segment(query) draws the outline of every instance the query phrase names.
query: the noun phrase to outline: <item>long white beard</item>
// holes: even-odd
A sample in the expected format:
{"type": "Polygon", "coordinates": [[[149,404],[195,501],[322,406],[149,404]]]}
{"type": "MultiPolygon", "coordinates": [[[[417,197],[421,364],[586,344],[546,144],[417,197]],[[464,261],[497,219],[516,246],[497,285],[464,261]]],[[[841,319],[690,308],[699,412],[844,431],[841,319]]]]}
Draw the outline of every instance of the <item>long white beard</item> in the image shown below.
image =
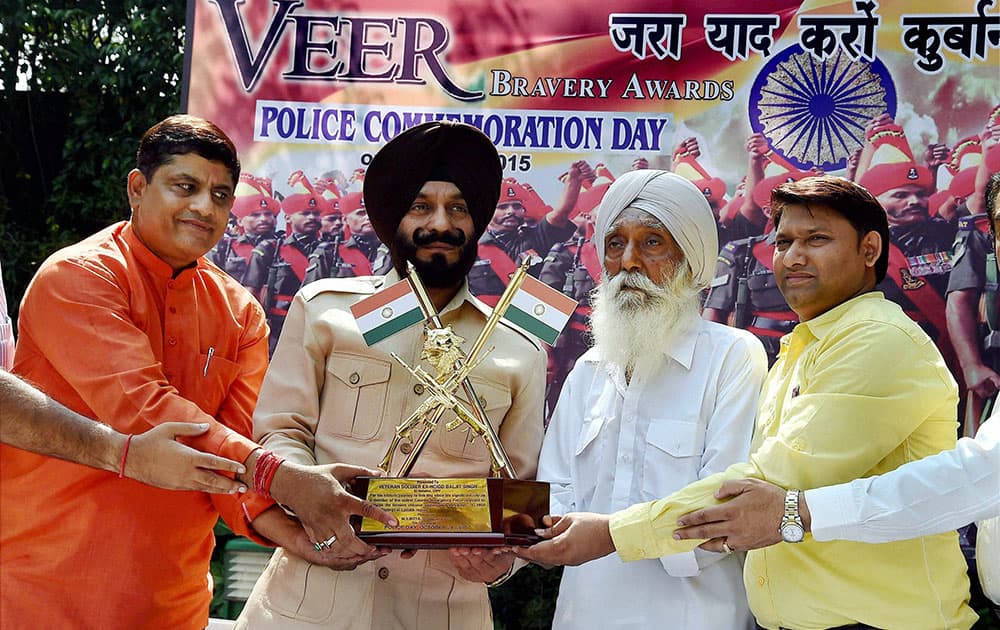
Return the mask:
{"type": "Polygon", "coordinates": [[[644,358],[654,359],[674,342],[676,324],[692,314],[697,315],[699,290],[696,288],[688,265],[683,264],[659,286],[640,272],[622,272],[596,287],[592,294],[591,332],[596,346],[600,348],[602,360],[620,366],[629,376],[644,358]]]}

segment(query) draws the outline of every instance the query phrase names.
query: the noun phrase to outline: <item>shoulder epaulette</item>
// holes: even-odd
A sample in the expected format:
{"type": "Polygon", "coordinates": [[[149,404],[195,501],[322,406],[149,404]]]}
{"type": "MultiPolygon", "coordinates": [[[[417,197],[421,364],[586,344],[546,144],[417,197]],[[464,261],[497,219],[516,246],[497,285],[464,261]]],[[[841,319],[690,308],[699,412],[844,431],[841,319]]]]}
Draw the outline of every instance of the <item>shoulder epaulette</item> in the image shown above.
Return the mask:
{"type": "Polygon", "coordinates": [[[717,258],[717,261],[730,265],[736,264],[737,258],[741,256],[745,256],[752,244],[752,238],[746,238],[728,242],[721,248],[717,258]]]}
{"type": "Polygon", "coordinates": [[[560,242],[555,244],[551,247],[544,260],[545,263],[554,262],[558,258],[559,254],[571,247],[571,243],[560,242]]]}
{"type": "Polygon", "coordinates": [[[957,232],[966,231],[977,230],[988,233],[990,229],[990,222],[987,213],[980,213],[974,215],[966,216],[959,219],[957,226],[957,232]]]}
{"type": "Polygon", "coordinates": [[[253,252],[262,256],[269,256],[273,254],[277,247],[277,240],[272,238],[260,241],[254,246],[253,252]]]}
{"type": "Polygon", "coordinates": [[[309,301],[322,293],[330,292],[352,294],[374,294],[382,288],[383,282],[383,277],[377,276],[366,276],[362,277],[338,278],[327,278],[308,283],[299,290],[304,300],[309,301]]]}

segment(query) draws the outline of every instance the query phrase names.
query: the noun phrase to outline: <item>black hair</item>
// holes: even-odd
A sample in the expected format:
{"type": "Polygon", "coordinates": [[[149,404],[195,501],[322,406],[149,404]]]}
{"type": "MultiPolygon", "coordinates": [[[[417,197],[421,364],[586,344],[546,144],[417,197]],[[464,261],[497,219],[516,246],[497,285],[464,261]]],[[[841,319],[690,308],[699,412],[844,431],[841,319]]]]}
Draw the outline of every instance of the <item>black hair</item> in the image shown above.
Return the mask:
{"type": "Polygon", "coordinates": [[[783,211],[788,205],[823,205],[843,216],[857,231],[860,239],[869,232],[876,231],[882,238],[882,249],[874,267],[877,284],[883,280],[887,272],[889,252],[889,227],[885,211],[873,195],[863,187],[840,177],[828,176],[817,176],[783,184],[775,188],[771,194],[772,217],[776,230],[780,222],[783,211]]]}
{"type": "Polygon", "coordinates": [[[208,160],[220,162],[226,166],[232,176],[232,183],[235,190],[239,178],[241,167],[235,146],[228,136],[216,125],[199,117],[183,114],[171,116],[154,125],[145,132],[140,141],[136,157],[137,167],[147,180],[151,180],[156,170],[161,166],[171,161],[173,156],[194,153],[208,160]]]}

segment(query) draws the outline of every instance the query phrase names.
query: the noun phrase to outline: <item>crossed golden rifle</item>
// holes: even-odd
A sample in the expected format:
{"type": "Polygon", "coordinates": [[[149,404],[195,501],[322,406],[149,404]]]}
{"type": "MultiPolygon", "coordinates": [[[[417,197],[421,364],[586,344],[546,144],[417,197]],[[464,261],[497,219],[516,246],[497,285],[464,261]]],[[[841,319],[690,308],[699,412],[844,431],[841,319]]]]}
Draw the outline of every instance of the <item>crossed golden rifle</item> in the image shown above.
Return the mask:
{"type": "MultiPolygon", "coordinates": [[[[413,368],[394,352],[392,357],[405,368],[430,392],[430,396],[407,418],[395,428],[395,435],[380,465],[381,469],[388,474],[391,461],[400,442],[411,437],[413,431],[419,424],[424,427],[397,476],[406,477],[411,473],[413,466],[443,414],[450,409],[457,417],[445,426],[446,431],[454,430],[463,424],[467,425],[474,435],[469,439],[482,438],[490,451],[491,475],[516,479],[516,473],[468,377],[470,373],[492,349],[488,350],[480,357],[486,342],[506,311],[527,273],[530,259],[526,259],[514,274],[468,354],[455,362],[450,372],[442,371],[436,378],[419,366],[413,368]],[[471,410],[454,393],[460,385],[473,405],[471,410]]],[[[408,263],[408,278],[429,328],[445,329],[413,265],[408,263]]]]}

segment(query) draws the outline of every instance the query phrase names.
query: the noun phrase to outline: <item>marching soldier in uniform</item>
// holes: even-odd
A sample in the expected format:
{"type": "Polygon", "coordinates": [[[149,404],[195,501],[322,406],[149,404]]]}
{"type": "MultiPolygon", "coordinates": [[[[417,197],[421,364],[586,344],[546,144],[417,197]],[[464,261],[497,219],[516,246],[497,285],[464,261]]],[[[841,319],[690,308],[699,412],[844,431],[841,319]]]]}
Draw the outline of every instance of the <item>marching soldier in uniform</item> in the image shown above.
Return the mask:
{"type": "Polygon", "coordinates": [[[760,215],[770,227],[766,233],[731,241],[721,248],[717,262],[716,272],[703,308],[703,317],[711,321],[730,324],[753,333],[763,344],[768,357],[769,366],[775,362],[780,346],[780,338],[791,331],[799,321],[778,288],[773,271],[774,237],[770,222],[770,192],[779,185],[814,176],[814,172],[791,169],[769,150],[762,137],[758,134],[748,139],[747,145],[751,166],[748,172],[744,208],[753,208],[752,216],[760,215]]]}
{"type": "Polygon", "coordinates": [[[916,164],[902,128],[884,116],[868,126],[866,150],[870,153],[869,165],[861,174],[859,183],[872,193],[886,212],[890,230],[889,261],[886,277],[878,286],[887,299],[900,305],[910,318],[922,326],[933,340],[955,374],[959,376],[954,352],[947,329],[944,298],[952,265],[951,252],[956,233],[956,223],[929,214],[929,198],[934,188],[934,177],[928,168],[916,164]]]}
{"type": "Polygon", "coordinates": [[[341,205],[350,233],[349,246],[355,248],[365,255],[371,265],[373,273],[377,275],[387,272],[392,265],[388,255],[388,244],[383,244],[378,235],[369,217],[363,194],[359,192],[347,195],[343,199],[341,205]]]}
{"type": "Polygon", "coordinates": [[[998,207],[1000,191],[1000,105],[991,112],[982,136],[978,164],[971,166],[959,159],[946,166],[956,175],[949,187],[963,197],[973,215],[960,219],[952,256],[952,268],[947,289],[947,314],[948,330],[953,343],[969,397],[964,430],[965,435],[972,436],[980,423],[992,411],[1000,384],[1000,301],[994,260],[992,226],[989,217],[998,207]]]}
{"type": "Polygon", "coordinates": [[[1000,105],[991,112],[983,133],[959,141],[944,165],[953,176],[948,191],[957,201],[965,203],[974,215],[960,219],[952,256],[953,269],[949,279],[947,300],[948,326],[967,389],[974,397],[973,411],[965,428],[967,432],[975,429],[981,417],[989,413],[991,400],[1000,386],[1000,339],[992,333],[997,329],[996,278],[989,278],[996,271],[987,259],[993,257],[991,227],[987,212],[994,207],[996,194],[1000,192],[994,183],[1000,170],[1000,105]],[[982,337],[984,344],[977,343],[982,337]]]}
{"type": "MultiPolygon", "coordinates": [[[[583,161],[577,161],[570,167],[559,207],[550,211],[534,226],[525,226],[528,208],[544,204],[532,188],[511,178],[504,180],[501,186],[501,194],[492,219],[479,241],[478,258],[469,274],[470,291],[487,304],[495,305],[509,278],[526,255],[542,260],[542,254],[546,253],[557,243],[569,239],[577,228],[570,220],[570,216],[577,203],[583,181],[594,177],[590,167],[583,161]]],[[[531,275],[537,275],[540,270],[536,264],[531,275]]]]}
{"type": "Polygon", "coordinates": [[[720,225],[720,246],[730,241],[744,239],[766,233],[770,230],[770,196],[773,189],[782,184],[800,180],[806,177],[818,175],[818,170],[803,171],[796,168],[772,149],[763,134],[757,133],[752,135],[746,140],[745,149],[748,155],[747,174],[743,183],[742,201],[738,207],[727,209],[724,215],[726,222],[720,225]]]}
{"type": "Polygon", "coordinates": [[[276,217],[281,208],[280,202],[272,196],[270,179],[258,178],[248,173],[242,173],[240,179],[237,196],[231,211],[242,234],[235,236],[226,234],[208,255],[210,260],[243,285],[248,287],[259,299],[259,289],[263,284],[263,279],[258,283],[248,274],[253,251],[258,245],[277,238],[275,233],[276,217]]]}
{"type": "Polygon", "coordinates": [[[287,237],[266,246],[258,246],[254,252],[249,273],[258,279],[265,270],[267,281],[261,296],[270,328],[269,349],[272,353],[279,337],[287,311],[293,297],[302,285],[309,258],[319,241],[320,214],[325,202],[321,194],[315,190],[308,178],[299,170],[289,176],[289,183],[297,191],[283,198],[282,207],[291,229],[287,237]]]}
{"type": "Polygon", "coordinates": [[[342,232],[331,237],[324,237],[310,256],[304,283],[308,283],[321,278],[338,277],[353,277],[375,275],[382,275],[387,272],[391,265],[388,249],[378,238],[373,229],[364,204],[362,192],[347,194],[339,200],[339,207],[347,212],[347,222],[352,234],[345,240],[342,232]]]}
{"type": "MultiPolygon", "coordinates": [[[[990,410],[988,403],[1000,389],[1000,312],[998,308],[998,290],[995,257],[992,247],[991,225],[988,213],[982,213],[960,219],[952,257],[953,267],[949,278],[947,300],[947,313],[948,329],[954,344],[958,361],[968,390],[975,394],[977,402],[974,414],[977,418],[990,410]]],[[[1000,174],[994,174],[989,192],[993,192],[993,206],[996,195],[1000,190],[1000,174]]],[[[975,426],[965,426],[963,432],[974,434],[975,426]]]]}
{"type": "Polygon", "coordinates": [[[768,357],[769,366],[773,364],[780,348],[780,338],[791,331],[799,321],[779,290],[773,270],[774,237],[771,233],[751,237],[727,243],[720,252],[715,274],[703,312],[703,318],[720,323],[730,323],[735,327],[745,329],[757,336],[763,344],[768,357]]]}
{"type": "Polygon", "coordinates": [[[319,235],[322,242],[330,241],[339,236],[343,241],[345,224],[341,204],[341,196],[339,187],[333,179],[323,178],[314,182],[314,188],[321,193],[326,202],[321,211],[321,223],[319,235]]]}
{"type": "Polygon", "coordinates": [[[555,406],[562,384],[577,360],[590,347],[589,318],[591,313],[590,294],[601,280],[601,265],[591,238],[593,230],[589,215],[582,215],[578,231],[571,240],[554,245],[544,260],[538,279],[577,301],[578,305],[567,327],[550,350],[550,371],[546,395],[547,415],[555,406]]]}

